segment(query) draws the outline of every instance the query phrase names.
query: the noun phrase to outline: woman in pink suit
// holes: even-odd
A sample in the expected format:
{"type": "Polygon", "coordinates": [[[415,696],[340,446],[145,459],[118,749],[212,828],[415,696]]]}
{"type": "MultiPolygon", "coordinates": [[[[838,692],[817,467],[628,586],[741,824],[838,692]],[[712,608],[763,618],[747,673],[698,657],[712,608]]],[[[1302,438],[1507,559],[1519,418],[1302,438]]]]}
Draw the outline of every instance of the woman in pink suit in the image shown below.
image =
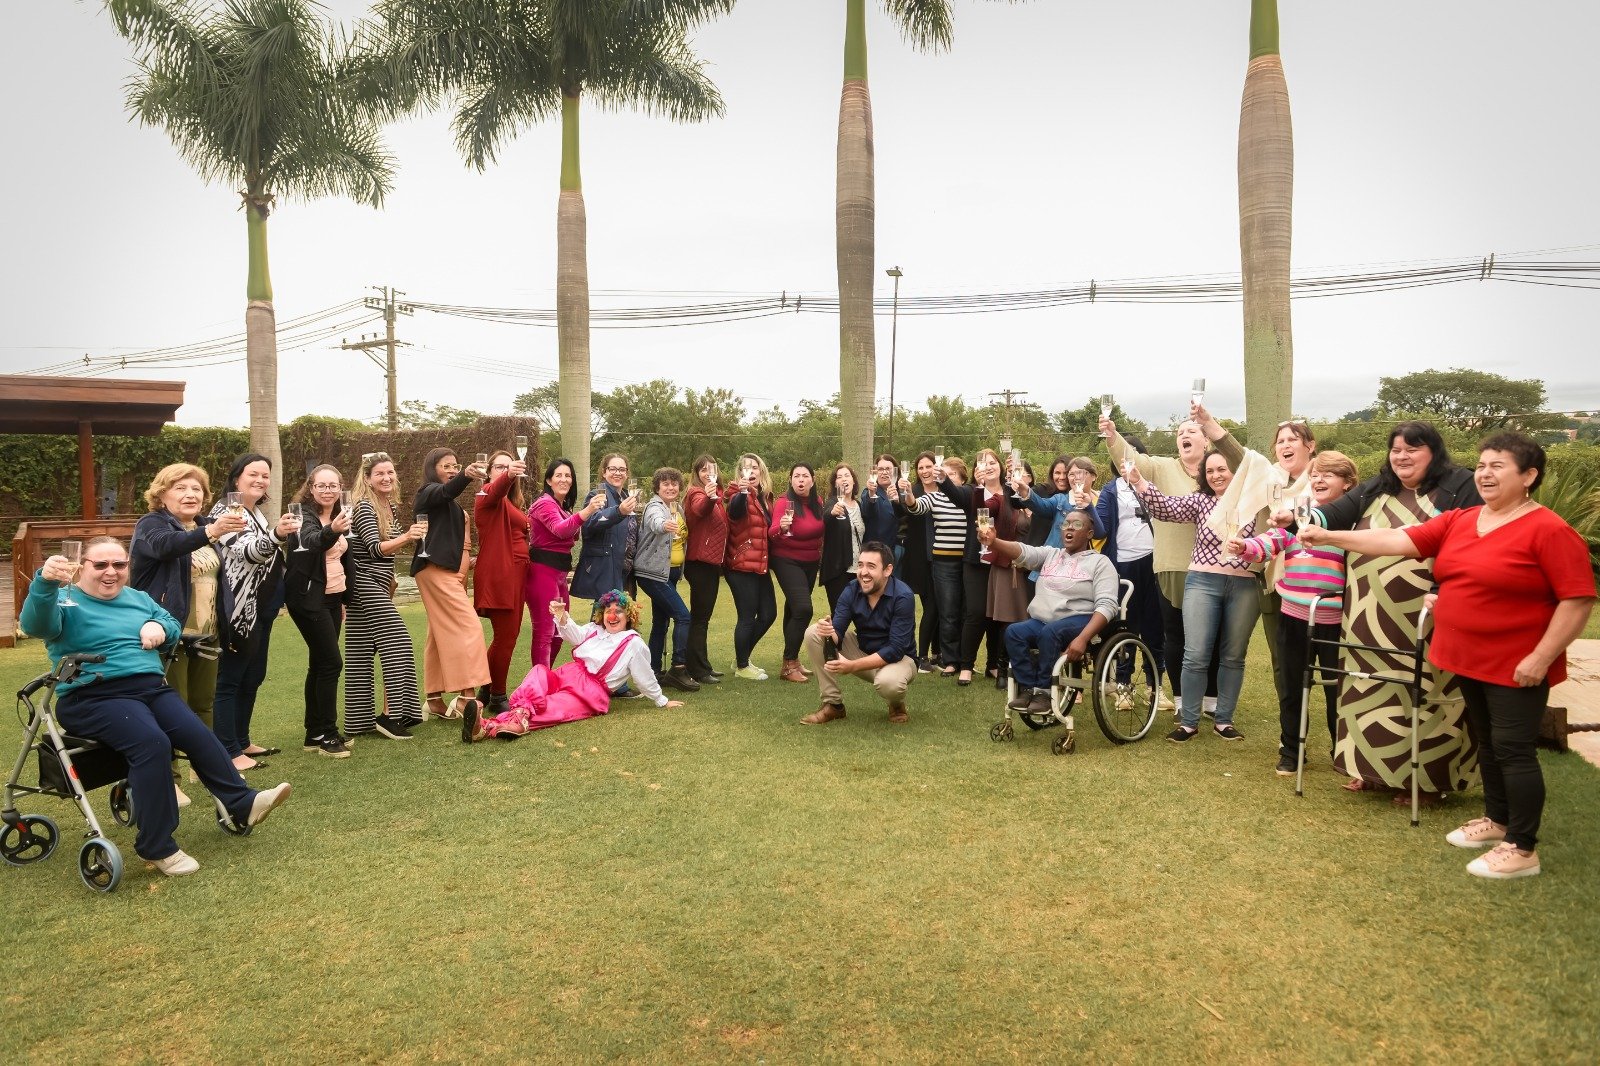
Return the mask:
{"type": "Polygon", "coordinates": [[[571,552],[584,521],[606,504],[604,495],[593,498],[582,508],[575,511],[576,495],[574,467],[570,459],[557,457],[546,467],[543,490],[529,509],[528,550],[530,564],[527,570],[524,593],[533,623],[530,657],[532,665],[548,667],[558,654],[562,639],[547,606],[556,600],[570,607],[568,576],[572,565],[571,552]]]}
{"type": "Polygon", "coordinates": [[[635,630],[641,608],[621,590],[611,590],[596,600],[592,621],[581,628],[572,620],[563,602],[551,601],[547,608],[558,633],[573,644],[573,659],[554,670],[537,663],[510,697],[510,710],[481,720],[475,715],[463,724],[463,740],[469,743],[489,737],[512,739],[537,729],[608,713],[612,693],[629,682],[658,707],[681,707],[683,702],[666,699],[650,667],[648,646],[635,630]]]}

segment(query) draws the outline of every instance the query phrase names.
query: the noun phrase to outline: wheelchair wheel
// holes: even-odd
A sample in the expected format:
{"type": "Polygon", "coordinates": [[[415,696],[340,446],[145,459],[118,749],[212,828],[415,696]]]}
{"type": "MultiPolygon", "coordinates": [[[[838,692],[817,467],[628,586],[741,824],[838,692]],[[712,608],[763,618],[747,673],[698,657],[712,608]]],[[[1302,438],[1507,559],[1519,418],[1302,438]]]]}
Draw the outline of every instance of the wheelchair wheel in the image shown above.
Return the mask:
{"type": "Polygon", "coordinates": [[[108,792],[108,804],[112,818],[120,825],[125,827],[133,825],[135,820],[134,798],[126,780],[113,783],[108,792]]]}
{"type": "Polygon", "coordinates": [[[15,825],[8,824],[0,834],[0,859],[11,865],[21,866],[46,859],[55,851],[59,838],[58,829],[53,820],[45,816],[26,815],[15,825]]]}
{"type": "Polygon", "coordinates": [[[1068,730],[1053,740],[1051,750],[1054,755],[1069,755],[1075,751],[1075,732],[1068,730]]]}
{"type": "Polygon", "coordinates": [[[1100,649],[1096,657],[1092,690],[1092,702],[1097,721],[1106,737],[1118,745],[1143,739],[1154,723],[1159,692],[1159,676],[1153,654],[1136,633],[1125,630],[1112,635],[1100,649]]]}
{"type": "Polygon", "coordinates": [[[991,740],[997,742],[1009,741],[1014,739],[1014,729],[1008,721],[1002,721],[995,724],[991,729],[989,735],[991,740]]]}
{"type": "Polygon", "coordinates": [[[79,853],[79,873],[86,886],[98,892],[107,893],[115,889],[120,882],[123,866],[121,854],[114,844],[102,837],[95,837],[85,842],[79,853]]]}

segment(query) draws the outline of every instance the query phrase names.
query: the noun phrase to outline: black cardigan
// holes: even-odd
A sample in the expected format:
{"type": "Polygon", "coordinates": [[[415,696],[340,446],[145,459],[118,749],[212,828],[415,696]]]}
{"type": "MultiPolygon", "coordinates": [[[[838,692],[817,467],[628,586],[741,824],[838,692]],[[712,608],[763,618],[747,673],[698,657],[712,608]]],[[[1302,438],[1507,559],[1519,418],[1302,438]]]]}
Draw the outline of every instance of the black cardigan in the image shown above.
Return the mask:
{"type": "Polygon", "coordinates": [[[415,496],[414,514],[429,516],[429,529],[421,546],[427,551],[426,557],[414,554],[409,573],[414,577],[427,565],[432,564],[453,573],[459,569],[465,544],[465,511],[454,501],[472,480],[462,471],[446,482],[424,483],[415,496]]]}
{"type": "MultiPolygon", "coordinates": [[[[1320,510],[1325,528],[1333,530],[1352,530],[1366,512],[1372,501],[1382,494],[1378,476],[1374,476],[1320,510]]],[[[1476,488],[1472,471],[1458,467],[1451,467],[1442,475],[1434,486],[1422,495],[1428,498],[1441,512],[1449,510],[1481,505],[1483,501],[1476,488]]]]}
{"type": "MultiPolygon", "coordinates": [[[[337,534],[322,525],[314,507],[304,512],[300,532],[290,537],[285,544],[286,572],[284,586],[286,605],[292,610],[314,611],[324,608],[326,593],[326,577],[325,554],[338,540],[346,538],[347,534],[337,534]],[[307,550],[302,552],[294,550],[302,546],[307,550]]],[[[347,541],[347,550],[339,557],[346,576],[346,593],[339,596],[339,602],[345,602],[349,590],[354,584],[354,560],[347,541]]],[[[334,515],[340,514],[339,506],[335,504],[334,515]]]]}
{"type": "MultiPolygon", "coordinates": [[[[145,592],[182,625],[186,624],[191,593],[191,553],[210,543],[203,521],[191,530],[184,529],[180,521],[168,511],[162,509],[143,515],[136,525],[130,548],[130,586],[145,592]]],[[[223,595],[227,580],[220,580],[219,596],[223,595]]]]}

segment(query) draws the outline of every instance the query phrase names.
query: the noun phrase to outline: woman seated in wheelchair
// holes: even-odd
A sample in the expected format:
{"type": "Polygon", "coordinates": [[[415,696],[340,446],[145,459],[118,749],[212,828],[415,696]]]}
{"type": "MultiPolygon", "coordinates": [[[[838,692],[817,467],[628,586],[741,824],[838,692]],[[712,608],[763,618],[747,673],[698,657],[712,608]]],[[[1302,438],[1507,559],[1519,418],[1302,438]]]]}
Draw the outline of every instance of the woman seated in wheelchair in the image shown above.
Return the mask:
{"type": "Polygon", "coordinates": [[[248,788],[221,743],[166,682],[160,648],[180,638],[181,624],[143,592],[127,587],[129,556],[120,541],[102,536],[85,546],[80,575],[66,558],[52,555],[34,577],[19,622],[24,631],[45,641],[52,664],[69,654],[104,655],[104,662],[86,666],[75,678],[57,685],[55,715],[62,728],[74,736],[97,741],[119,752],[128,761],[128,783],[137,803],[136,854],[168,876],[198,871],[199,863],[179,849],[173,835],[178,823],[177,802],[169,770],[174,749],[186,753],[194,770],[237,826],[255,826],[289,797],[289,783],[262,792],[248,788]]]}
{"type": "Polygon", "coordinates": [[[1005,640],[1018,695],[1008,704],[1013,710],[1045,713],[1050,710],[1050,675],[1064,648],[1070,663],[1085,662],[1091,640],[1118,616],[1119,579],[1114,562],[1089,548],[1093,531],[1087,511],[1068,511],[1061,523],[1062,548],[1032,546],[996,539],[992,526],[980,530],[979,537],[992,555],[1012,560],[1025,569],[1038,571],[1035,595],[1028,607],[1030,619],[1007,626],[1005,640]],[[1039,654],[1035,662],[1030,654],[1035,648],[1039,654]]]}

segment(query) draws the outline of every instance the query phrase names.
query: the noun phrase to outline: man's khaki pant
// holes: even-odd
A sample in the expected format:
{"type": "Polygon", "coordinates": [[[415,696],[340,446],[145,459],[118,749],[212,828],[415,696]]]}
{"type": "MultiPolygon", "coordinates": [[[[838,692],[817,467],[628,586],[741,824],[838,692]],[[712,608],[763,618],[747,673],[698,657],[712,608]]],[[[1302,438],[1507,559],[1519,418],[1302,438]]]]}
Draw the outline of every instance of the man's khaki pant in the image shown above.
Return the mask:
{"type": "MultiPolygon", "coordinates": [[[[915,658],[905,655],[899,660],[875,670],[862,671],[854,675],[871,683],[883,699],[892,707],[904,705],[908,688],[917,673],[915,658]]],[[[839,676],[824,670],[823,638],[814,624],[805,631],[804,648],[818,682],[822,702],[842,706],[844,702],[839,685],[839,676]]],[[[854,631],[850,630],[836,642],[843,657],[849,659],[865,658],[854,631]]]]}

